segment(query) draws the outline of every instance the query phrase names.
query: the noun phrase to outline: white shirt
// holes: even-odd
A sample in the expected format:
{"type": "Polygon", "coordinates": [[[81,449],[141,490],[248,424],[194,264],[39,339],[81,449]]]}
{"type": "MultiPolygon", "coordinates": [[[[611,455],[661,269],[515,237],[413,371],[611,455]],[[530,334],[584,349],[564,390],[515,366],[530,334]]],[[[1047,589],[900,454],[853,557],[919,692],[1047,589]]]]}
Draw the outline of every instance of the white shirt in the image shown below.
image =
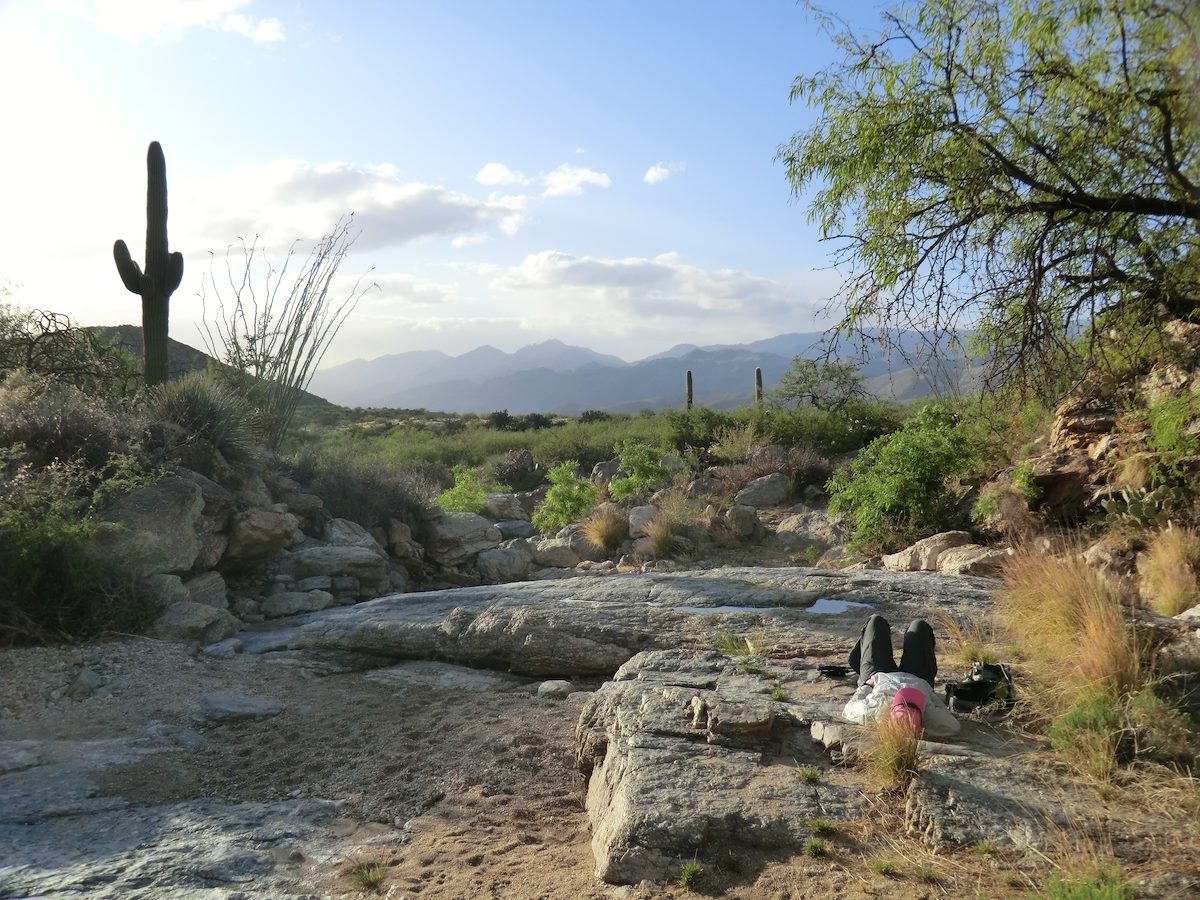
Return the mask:
{"type": "Polygon", "coordinates": [[[913,687],[919,689],[927,699],[923,717],[924,734],[933,738],[947,738],[957,735],[962,726],[924,679],[906,672],[877,673],[865,683],[859,686],[844,708],[843,717],[858,724],[865,724],[869,721],[881,719],[889,712],[894,695],[901,687],[913,687]]]}

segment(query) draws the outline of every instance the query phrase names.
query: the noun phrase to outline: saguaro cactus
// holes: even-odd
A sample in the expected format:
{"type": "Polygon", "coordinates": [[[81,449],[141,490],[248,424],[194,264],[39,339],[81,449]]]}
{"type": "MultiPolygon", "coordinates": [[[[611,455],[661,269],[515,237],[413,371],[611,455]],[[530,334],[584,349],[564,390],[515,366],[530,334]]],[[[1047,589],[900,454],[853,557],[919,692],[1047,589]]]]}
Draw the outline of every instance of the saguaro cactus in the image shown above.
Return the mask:
{"type": "Polygon", "coordinates": [[[762,371],[761,367],[756,367],[755,372],[755,402],[757,407],[762,408],[764,401],[763,386],[762,371]]]}
{"type": "Polygon", "coordinates": [[[687,410],[691,410],[693,407],[693,375],[690,369],[686,371],[686,406],[687,410]]]}
{"type": "Polygon", "coordinates": [[[147,155],[148,186],[147,203],[146,258],[144,272],[133,259],[124,241],[117,239],[113,249],[115,262],[122,281],[128,290],[142,297],[142,326],[144,357],[144,375],[147,386],[167,381],[167,349],[169,297],[180,284],[183,271],[183,258],[180,252],[170,253],[168,249],[167,224],[167,193],[165,159],[159,142],[151,142],[147,155]]]}

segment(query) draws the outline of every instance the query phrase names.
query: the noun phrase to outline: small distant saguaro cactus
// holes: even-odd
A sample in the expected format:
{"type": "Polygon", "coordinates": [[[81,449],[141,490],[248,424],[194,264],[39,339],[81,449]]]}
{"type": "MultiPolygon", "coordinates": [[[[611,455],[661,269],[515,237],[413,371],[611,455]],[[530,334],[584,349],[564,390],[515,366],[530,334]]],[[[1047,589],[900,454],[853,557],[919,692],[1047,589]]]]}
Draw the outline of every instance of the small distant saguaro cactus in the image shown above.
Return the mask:
{"type": "Polygon", "coordinates": [[[150,143],[147,155],[147,170],[148,174],[147,203],[146,257],[144,270],[132,259],[124,240],[116,240],[113,250],[116,265],[125,288],[142,297],[142,326],[144,357],[144,377],[147,385],[163,384],[168,379],[167,353],[169,297],[180,284],[183,272],[183,255],[178,252],[170,253],[168,249],[167,224],[167,193],[165,160],[161,145],[157,141],[150,143]]]}
{"type": "Polygon", "coordinates": [[[686,409],[690,411],[693,407],[693,375],[690,369],[686,371],[686,409]]]}
{"type": "Polygon", "coordinates": [[[761,409],[764,402],[763,386],[762,371],[761,367],[756,367],[755,372],[755,404],[761,409]]]}

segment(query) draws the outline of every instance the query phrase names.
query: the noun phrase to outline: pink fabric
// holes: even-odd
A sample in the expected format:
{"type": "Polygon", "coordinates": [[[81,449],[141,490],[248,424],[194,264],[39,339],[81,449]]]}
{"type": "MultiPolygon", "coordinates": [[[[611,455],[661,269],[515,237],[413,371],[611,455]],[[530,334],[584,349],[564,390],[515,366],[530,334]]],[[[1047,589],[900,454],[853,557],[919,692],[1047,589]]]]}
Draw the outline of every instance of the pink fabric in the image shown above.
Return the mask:
{"type": "Polygon", "coordinates": [[[901,687],[894,696],[891,705],[891,717],[909,720],[916,731],[921,731],[926,700],[922,691],[913,687],[901,687]]]}

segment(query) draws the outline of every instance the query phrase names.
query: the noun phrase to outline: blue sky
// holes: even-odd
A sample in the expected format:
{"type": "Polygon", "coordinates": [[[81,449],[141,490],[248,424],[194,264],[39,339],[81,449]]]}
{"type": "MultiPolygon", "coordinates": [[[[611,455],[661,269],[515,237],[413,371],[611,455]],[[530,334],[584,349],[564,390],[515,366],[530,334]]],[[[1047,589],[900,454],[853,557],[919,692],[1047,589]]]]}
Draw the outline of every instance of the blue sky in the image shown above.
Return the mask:
{"type": "MultiPolygon", "coordinates": [[[[62,311],[85,325],[139,321],[139,299],[123,290],[111,258],[112,240],[124,237],[137,260],[144,254],[145,145],[159,139],[168,160],[171,247],[185,254],[185,280],[172,298],[171,335],[199,347],[200,291],[212,251],[220,264],[230,242],[255,235],[279,257],[292,238],[315,238],[352,210],[361,233],[337,290],[368,269],[379,288],[366,294],[331,349],[326,363],[421,348],[458,353],[486,342],[507,350],[554,336],[633,360],[681,342],[734,342],[823,326],[819,305],[839,284],[801,202],[794,202],[774,151],[814,115],[787,100],[792,78],[828,62],[833,49],[791,0],[588,2],[545,0],[315,3],[250,0],[0,0],[0,83],[5,83],[5,138],[0,143],[0,274],[19,303],[62,311]]],[[[876,4],[860,3],[852,13],[868,24],[877,20],[876,4]]]]}

